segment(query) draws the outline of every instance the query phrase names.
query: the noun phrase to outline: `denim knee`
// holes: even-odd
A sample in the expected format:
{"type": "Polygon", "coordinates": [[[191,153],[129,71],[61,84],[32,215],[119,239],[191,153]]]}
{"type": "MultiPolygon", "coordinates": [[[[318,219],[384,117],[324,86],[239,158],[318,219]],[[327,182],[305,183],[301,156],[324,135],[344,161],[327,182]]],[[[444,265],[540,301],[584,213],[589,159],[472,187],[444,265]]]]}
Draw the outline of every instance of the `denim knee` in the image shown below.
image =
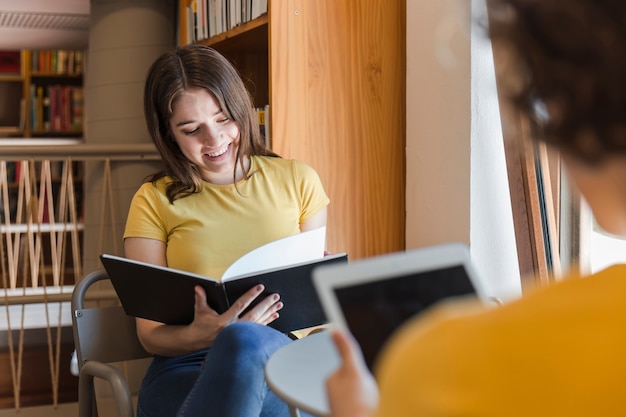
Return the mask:
{"type": "Polygon", "coordinates": [[[280,400],[269,390],[264,377],[264,366],[273,352],[282,346],[291,342],[290,338],[270,327],[250,322],[237,322],[225,328],[219,333],[207,355],[200,374],[179,412],[179,416],[194,416],[198,415],[217,416],[249,416],[270,415],[275,417],[288,416],[287,404],[280,400]]]}
{"type": "Polygon", "coordinates": [[[228,326],[221,331],[214,342],[212,349],[214,355],[220,350],[229,356],[239,357],[243,355],[250,358],[255,357],[259,358],[263,362],[277,349],[287,344],[292,341],[286,335],[270,327],[256,323],[243,321],[234,323],[228,326]]]}

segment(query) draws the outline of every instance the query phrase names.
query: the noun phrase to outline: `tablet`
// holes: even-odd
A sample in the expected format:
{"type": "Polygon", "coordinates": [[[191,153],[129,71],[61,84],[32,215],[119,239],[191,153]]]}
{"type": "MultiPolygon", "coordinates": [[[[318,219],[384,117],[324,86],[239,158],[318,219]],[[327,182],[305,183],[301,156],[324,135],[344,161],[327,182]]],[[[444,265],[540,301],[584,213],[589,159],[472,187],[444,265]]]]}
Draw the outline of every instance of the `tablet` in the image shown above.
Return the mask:
{"type": "Polygon", "coordinates": [[[468,246],[458,243],[448,244],[394,253],[376,257],[357,260],[341,265],[320,266],[313,271],[314,284],[327,318],[334,325],[350,332],[360,345],[367,364],[371,369],[383,344],[396,329],[408,319],[422,312],[439,301],[453,297],[470,296],[487,300],[485,291],[472,266],[468,246]]]}

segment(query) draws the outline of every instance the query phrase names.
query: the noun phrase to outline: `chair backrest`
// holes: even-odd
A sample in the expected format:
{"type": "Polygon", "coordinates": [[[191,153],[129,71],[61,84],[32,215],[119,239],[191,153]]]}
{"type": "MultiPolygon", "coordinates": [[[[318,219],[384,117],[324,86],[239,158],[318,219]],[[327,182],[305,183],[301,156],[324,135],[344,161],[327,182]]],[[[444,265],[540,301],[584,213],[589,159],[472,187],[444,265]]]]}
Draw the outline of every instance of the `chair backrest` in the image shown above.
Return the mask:
{"type": "Polygon", "coordinates": [[[79,368],[83,366],[86,362],[92,360],[105,363],[116,362],[143,358],[152,356],[144,350],[137,337],[135,319],[125,314],[121,306],[91,308],[85,308],[85,296],[90,286],[96,282],[109,279],[105,271],[95,271],[83,278],[74,288],[71,301],[73,328],[76,351],[79,368]]]}

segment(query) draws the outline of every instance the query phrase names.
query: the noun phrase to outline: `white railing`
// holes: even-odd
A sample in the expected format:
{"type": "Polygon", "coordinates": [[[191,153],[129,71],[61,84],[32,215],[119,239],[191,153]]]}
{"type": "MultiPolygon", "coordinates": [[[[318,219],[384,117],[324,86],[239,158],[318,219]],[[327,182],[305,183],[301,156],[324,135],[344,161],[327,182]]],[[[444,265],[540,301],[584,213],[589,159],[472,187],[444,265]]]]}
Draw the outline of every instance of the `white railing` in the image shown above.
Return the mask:
{"type": "MultiPolygon", "coordinates": [[[[52,337],[52,328],[59,334],[60,328],[71,325],[69,302],[73,286],[83,276],[83,245],[85,229],[82,214],[84,190],[84,164],[88,161],[100,162],[96,171],[90,170],[90,175],[101,175],[102,188],[100,224],[104,225],[106,214],[113,215],[113,200],[115,186],[112,179],[111,162],[158,161],[158,155],[152,144],[124,145],[89,145],[73,139],[18,140],[0,139],[0,270],[2,278],[0,282],[0,297],[4,306],[0,311],[0,332],[6,332],[10,356],[15,408],[20,409],[21,376],[23,367],[24,331],[30,328],[43,328],[47,329],[50,366],[53,382],[53,404],[57,405],[60,339],[52,337]]],[[[90,293],[90,299],[111,299],[114,295],[110,289],[90,293]]],[[[90,240],[103,239],[104,230],[99,226],[100,236],[88,236],[90,240]]]]}

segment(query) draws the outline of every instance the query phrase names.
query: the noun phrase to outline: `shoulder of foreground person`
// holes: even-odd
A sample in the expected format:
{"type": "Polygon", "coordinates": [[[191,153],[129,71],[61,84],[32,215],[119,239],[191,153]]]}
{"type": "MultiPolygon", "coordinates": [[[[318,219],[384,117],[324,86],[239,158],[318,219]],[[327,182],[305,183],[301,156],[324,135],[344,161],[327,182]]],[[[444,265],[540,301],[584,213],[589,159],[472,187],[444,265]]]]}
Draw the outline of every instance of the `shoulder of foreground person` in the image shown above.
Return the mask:
{"type": "Polygon", "coordinates": [[[436,416],[451,415],[511,416],[559,414],[565,410],[567,415],[583,415],[597,409],[599,401],[602,408],[615,407],[619,401],[615,388],[626,389],[626,383],[621,376],[626,372],[626,366],[620,359],[626,346],[626,335],[621,331],[626,325],[626,305],[623,301],[626,290],[626,266],[616,266],[584,279],[571,279],[534,291],[528,295],[499,307],[479,308],[472,304],[449,302],[440,305],[404,326],[388,344],[376,369],[381,395],[379,417],[422,415],[436,416]],[[550,395],[542,400],[530,401],[538,395],[550,395]],[[594,390],[588,383],[594,380],[594,390]]]}

